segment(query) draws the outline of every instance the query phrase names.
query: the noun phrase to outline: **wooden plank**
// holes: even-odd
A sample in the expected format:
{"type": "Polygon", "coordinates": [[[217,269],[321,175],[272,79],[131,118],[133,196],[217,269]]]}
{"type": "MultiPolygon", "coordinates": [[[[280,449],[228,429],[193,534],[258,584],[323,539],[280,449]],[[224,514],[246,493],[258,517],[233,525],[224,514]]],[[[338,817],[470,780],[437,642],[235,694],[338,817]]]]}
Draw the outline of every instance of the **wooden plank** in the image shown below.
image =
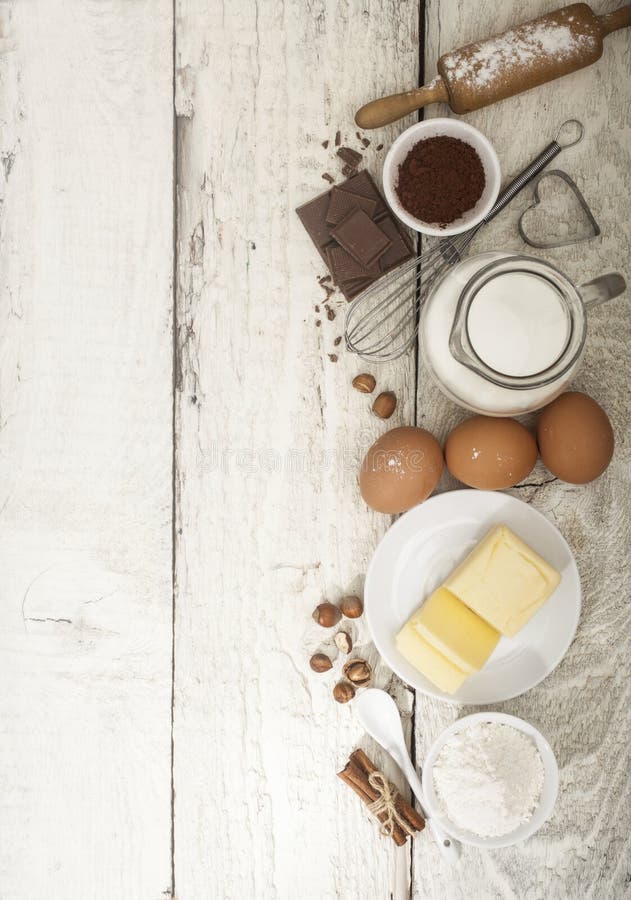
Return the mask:
{"type": "Polygon", "coordinates": [[[163,898],[171,894],[170,807],[172,344],[172,19],[170,3],[87,2],[6,2],[0,7],[2,107],[0,115],[1,190],[0,527],[2,690],[0,892],[6,900],[33,898],[163,898]]]}
{"type": "MultiPolygon", "coordinates": [[[[594,396],[610,413],[618,441],[615,458],[607,474],[591,485],[578,487],[554,482],[540,464],[527,482],[536,486],[517,488],[512,492],[541,510],[559,526],[576,553],[584,591],[583,612],[577,637],[561,666],[537,688],[496,708],[521,716],[539,726],[555,748],[561,770],[561,792],[553,820],[524,846],[489,855],[466,849],[459,872],[446,870],[430,842],[416,842],[414,896],[420,898],[523,898],[622,897],[628,884],[627,863],[630,848],[631,812],[626,801],[629,764],[629,653],[624,641],[625,599],[629,593],[629,569],[624,564],[631,549],[631,506],[627,484],[631,452],[623,437],[631,411],[625,366],[631,333],[627,295],[590,312],[587,354],[574,386],[594,396]]],[[[558,157],[553,166],[566,170],[580,185],[602,228],[601,239],[544,253],[526,248],[516,233],[517,216],[531,201],[528,189],[478,237],[470,252],[509,247],[547,258],[579,281],[610,270],[628,271],[631,238],[624,224],[630,219],[631,130],[628,113],[631,98],[627,33],[621,32],[606,39],[604,56],[595,66],[466,117],[495,143],[505,175],[514,175],[553,138],[559,123],[572,116],[581,119],[587,128],[584,143],[558,157]]],[[[556,7],[556,2],[530,4],[527,11],[516,0],[500,4],[467,0],[458,4],[429,0],[426,9],[426,80],[434,76],[439,54],[556,7]]],[[[441,438],[466,414],[440,395],[420,370],[419,418],[441,438]]],[[[417,696],[417,752],[419,760],[438,733],[457,716],[476,710],[454,708],[417,696]]],[[[425,115],[448,115],[447,107],[432,106],[425,115]]],[[[610,3],[598,6],[598,13],[618,5],[610,3]]],[[[446,477],[442,489],[458,486],[446,477]]]]}
{"type": "MultiPolygon", "coordinates": [[[[385,427],[370,416],[368,399],[349,388],[351,379],[363,367],[333,343],[342,333],[343,300],[333,299],[334,322],[323,315],[322,265],[293,209],[326,188],[323,171],[341,179],[333,138],[339,128],[343,142],[360,149],[352,118],[355,109],[373,95],[416,83],[418,64],[417,3],[385,5],[377,0],[280,5],[268,0],[235,4],[178,0],[176,56],[178,133],[178,258],[177,540],[175,742],[175,882],[179,900],[211,896],[271,898],[312,897],[408,897],[409,855],[380,840],[354,795],[334,775],[362,735],[349,707],[338,708],[330,696],[341,662],[326,676],[315,676],[307,662],[323,637],[309,615],[320,599],[361,589],[367,562],[389,520],[366,511],[357,493],[356,474],[361,453],[385,427]]],[[[390,424],[399,424],[413,416],[413,360],[377,370],[380,388],[400,387],[400,407],[390,424]]],[[[364,156],[370,170],[378,173],[383,156],[375,144],[390,142],[397,128],[376,136],[364,156]]],[[[362,623],[349,625],[360,651],[375,659],[362,623]]],[[[410,697],[392,684],[409,716],[410,697]]],[[[379,666],[377,684],[389,684],[390,672],[379,666]]]]}

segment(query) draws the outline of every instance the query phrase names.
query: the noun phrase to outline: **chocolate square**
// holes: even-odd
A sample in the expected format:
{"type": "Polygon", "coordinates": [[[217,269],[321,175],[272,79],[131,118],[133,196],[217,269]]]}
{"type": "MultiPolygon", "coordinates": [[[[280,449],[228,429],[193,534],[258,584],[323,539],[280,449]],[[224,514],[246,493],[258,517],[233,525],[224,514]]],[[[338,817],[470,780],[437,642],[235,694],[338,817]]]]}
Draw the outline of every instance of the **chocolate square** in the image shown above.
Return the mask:
{"type": "Polygon", "coordinates": [[[354,279],[344,283],[342,287],[344,293],[347,299],[351,300],[372,284],[377,279],[373,278],[364,278],[362,279],[354,279]]]}
{"type": "Polygon", "coordinates": [[[337,190],[344,191],[358,196],[362,196],[370,199],[374,199],[377,203],[376,215],[388,210],[372,178],[366,170],[363,170],[356,175],[348,179],[341,184],[336,186],[337,190]]]}
{"type": "Polygon", "coordinates": [[[327,254],[329,261],[329,267],[333,275],[335,281],[338,285],[354,278],[377,277],[381,272],[378,262],[369,267],[365,267],[340,246],[333,244],[327,248],[327,254]]]}
{"type": "Polygon", "coordinates": [[[330,240],[330,230],[326,222],[326,216],[329,204],[329,192],[328,190],[311,201],[298,207],[296,211],[306,229],[316,246],[321,247],[330,240]]]}
{"type": "Polygon", "coordinates": [[[391,246],[392,242],[379,226],[375,224],[367,214],[361,209],[357,209],[350,212],[348,216],[330,232],[331,236],[364,267],[368,268],[391,246]]]}
{"type": "Polygon", "coordinates": [[[361,209],[372,218],[376,212],[377,204],[376,200],[352,194],[348,191],[340,190],[334,187],[330,192],[330,200],[326,218],[327,225],[334,226],[340,223],[349,213],[355,209],[361,209]]]}
{"type": "Polygon", "coordinates": [[[410,246],[392,218],[384,217],[378,224],[385,234],[391,239],[392,243],[390,247],[385,251],[379,259],[379,264],[383,274],[411,257],[412,253],[410,246]]]}

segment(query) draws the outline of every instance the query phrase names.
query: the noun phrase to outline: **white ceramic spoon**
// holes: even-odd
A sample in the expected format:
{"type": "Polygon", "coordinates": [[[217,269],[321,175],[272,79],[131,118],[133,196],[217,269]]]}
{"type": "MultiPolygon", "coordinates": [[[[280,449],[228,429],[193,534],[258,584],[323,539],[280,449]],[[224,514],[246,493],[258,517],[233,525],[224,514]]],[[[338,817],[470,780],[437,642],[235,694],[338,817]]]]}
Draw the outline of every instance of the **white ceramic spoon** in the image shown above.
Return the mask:
{"type": "Polygon", "coordinates": [[[459,860],[461,848],[460,843],[449,837],[428,813],[422,784],[413,766],[406,747],[400,715],[394,700],[385,691],[378,689],[366,689],[354,700],[353,707],[364,729],[389,753],[403,773],[420,804],[422,812],[438,844],[444,858],[453,865],[459,860]]]}

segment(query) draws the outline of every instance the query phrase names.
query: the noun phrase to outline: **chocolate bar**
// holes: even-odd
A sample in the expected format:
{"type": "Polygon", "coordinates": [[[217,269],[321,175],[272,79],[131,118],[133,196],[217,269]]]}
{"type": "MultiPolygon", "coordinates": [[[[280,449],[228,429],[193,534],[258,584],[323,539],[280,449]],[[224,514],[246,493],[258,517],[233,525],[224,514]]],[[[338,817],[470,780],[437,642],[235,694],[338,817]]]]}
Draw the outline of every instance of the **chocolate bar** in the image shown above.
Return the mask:
{"type": "Polygon", "coordinates": [[[364,170],[300,207],[296,211],[321,256],[331,273],[333,280],[349,301],[384,274],[412,257],[411,246],[380,194],[370,175],[364,170]]]}

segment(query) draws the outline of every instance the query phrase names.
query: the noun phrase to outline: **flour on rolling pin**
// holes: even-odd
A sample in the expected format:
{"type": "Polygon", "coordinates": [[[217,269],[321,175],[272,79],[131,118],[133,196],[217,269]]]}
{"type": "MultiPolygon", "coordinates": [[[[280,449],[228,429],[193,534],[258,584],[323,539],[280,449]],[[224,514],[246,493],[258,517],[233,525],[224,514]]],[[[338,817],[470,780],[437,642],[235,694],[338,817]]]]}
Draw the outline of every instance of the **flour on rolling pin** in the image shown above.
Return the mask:
{"type": "Polygon", "coordinates": [[[355,120],[360,128],[376,128],[397,120],[430,103],[447,102],[455,113],[462,114],[484,107],[576,71],[597,61],[603,53],[603,38],[620,29],[631,26],[631,3],[609,13],[597,17],[586,3],[575,3],[487,39],[472,43],[443,55],[438,61],[439,76],[424,86],[369,102],[358,110],[355,120]]]}
{"type": "Polygon", "coordinates": [[[593,63],[602,55],[602,31],[597,19],[586,4],[575,4],[514,28],[497,36],[465,46],[442,56],[438,62],[438,69],[447,87],[450,103],[455,112],[463,113],[485,106],[534,87],[593,63]]]}

